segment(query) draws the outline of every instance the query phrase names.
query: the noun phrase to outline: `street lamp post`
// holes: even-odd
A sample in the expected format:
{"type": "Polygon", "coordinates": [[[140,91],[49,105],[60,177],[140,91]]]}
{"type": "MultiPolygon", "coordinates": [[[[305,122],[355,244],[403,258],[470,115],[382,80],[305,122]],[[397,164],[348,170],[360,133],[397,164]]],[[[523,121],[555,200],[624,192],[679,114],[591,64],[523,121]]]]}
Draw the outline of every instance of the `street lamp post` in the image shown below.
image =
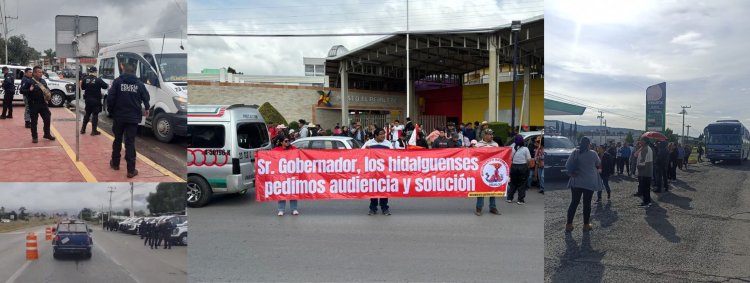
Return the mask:
{"type": "Polygon", "coordinates": [[[518,51],[518,33],[521,28],[521,21],[512,21],[511,26],[511,33],[512,31],[514,49],[513,54],[513,69],[512,74],[513,78],[512,89],[511,114],[511,128],[515,130],[515,119],[516,97],[516,79],[517,73],[518,51]]]}

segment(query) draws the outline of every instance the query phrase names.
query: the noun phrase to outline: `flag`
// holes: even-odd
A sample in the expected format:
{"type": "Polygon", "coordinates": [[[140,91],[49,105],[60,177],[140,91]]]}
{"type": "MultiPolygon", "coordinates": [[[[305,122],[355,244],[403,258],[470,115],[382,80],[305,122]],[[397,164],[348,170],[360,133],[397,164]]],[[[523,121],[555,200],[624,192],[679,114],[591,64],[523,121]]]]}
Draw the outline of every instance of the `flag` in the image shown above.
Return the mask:
{"type": "Polygon", "coordinates": [[[325,104],[325,106],[331,107],[332,105],[330,102],[331,91],[329,90],[330,91],[326,93],[323,91],[318,90],[317,92],[320,94],[319,99],[317,103],[317,105],[325,104]]]}
{"type": "Polygon", "coordinates": [[[409,137],[408,145],[412,146],[416,146],[416,142],[419,129],[419,124],[415,124],[414,130],[413,130],[410,139],[409,137]]]}

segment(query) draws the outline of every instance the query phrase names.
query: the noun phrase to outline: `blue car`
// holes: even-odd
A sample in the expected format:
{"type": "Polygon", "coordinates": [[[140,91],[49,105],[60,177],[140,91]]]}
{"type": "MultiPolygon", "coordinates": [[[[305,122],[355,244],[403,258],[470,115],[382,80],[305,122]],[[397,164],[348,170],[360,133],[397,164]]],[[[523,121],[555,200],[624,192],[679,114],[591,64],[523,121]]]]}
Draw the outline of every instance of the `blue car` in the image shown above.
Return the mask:
{"type": "Polygon", "coordinates": [[[91,250],[93,245],[93,240],[90,234],[92,231],[84,222],[73,220],[67,220],[57,224],[53,231],[55,234],[52,241],[53,251],[53,257],[57,259],[62,254],[74,254],[83,255],[87,258],[91,258],[92,254],[91,250]]]}

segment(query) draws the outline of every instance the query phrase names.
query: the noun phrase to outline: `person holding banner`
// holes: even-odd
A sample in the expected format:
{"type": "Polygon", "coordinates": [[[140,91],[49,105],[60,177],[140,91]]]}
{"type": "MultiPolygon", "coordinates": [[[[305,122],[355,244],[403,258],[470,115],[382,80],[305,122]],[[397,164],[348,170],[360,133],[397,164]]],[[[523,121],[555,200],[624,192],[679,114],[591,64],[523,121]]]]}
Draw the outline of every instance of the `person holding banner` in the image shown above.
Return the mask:
{"type": "MultiPolygon", "coordinates": [[[[494,132],[488,128],[482,132],[484,136],[482,140],[476,143],[476,147],[500,147],[493,139],[494,132]]],[[[481,216],[484,202],[484,197],[477,197],[476,206],[476,210],[475,214],[478,216],[481,216]]],[[[500,215],[500,214],[496,207],[496,201],[495,197],[489,197],[489,201],[490,213],[500,215]]]]}
{"type": "MultiPolygon", "coordinates": [[[[274,147],[272,150],[276,151],[296,149],[296,147],[291,144],[289,139],[284,135],[277,135],[273,140],[274,147]]],[[[283,217],[286,205],[286,200],[278,200],[278,211],[277,215],[283,217]]],[[[291,211],[292,209],[292,215],[299,215],[297,208],[298,200],[289,200],[290,206],[291,211]]]]}
{"type": "MultiPolygon", "coordinates": [[[[390,142],[385,140],[386,136],[386,131],[382,128],[378,128],[374,130],[374,138],[367,141],[362,147],[364,149],[382,148],[389,149],[393,149],[393,144],[390,142]]],[[[370,201],[369,211],[368,215],[377,215],[377,208],[378,204],[380,205],[383,215],[391,215],[388,204],[388,198],[371,198],[370,201]]]]}
{"type": "Polygon", "coordinates": [[[516,190],[518,193],[518,205],[524,205],[528,179],[530,174],[530,168],[534,163],[529,150],[524,144],[524,138],[520,135],[516,135],[514,138],[514,145],[512,153],[512,158],[510,185],[510,189],[507,196],[507,202],[512,204],[516,190]]]}

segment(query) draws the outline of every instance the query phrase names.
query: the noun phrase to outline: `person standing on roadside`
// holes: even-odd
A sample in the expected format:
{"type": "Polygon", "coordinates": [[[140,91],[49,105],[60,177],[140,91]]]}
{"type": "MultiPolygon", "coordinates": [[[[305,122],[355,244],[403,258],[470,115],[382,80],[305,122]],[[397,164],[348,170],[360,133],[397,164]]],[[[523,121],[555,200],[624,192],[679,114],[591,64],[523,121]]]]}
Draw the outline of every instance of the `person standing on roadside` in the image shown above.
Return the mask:
{"type": "Polygon", "coordinates": [[[520,135],[516,135],[514,138],[514,145],[512,151],[512,163],[510,173],[510,189],[507,196],[507,202],[512,203],[516,192],[518,192],[518,198],[517,205],[525,205],[525,199],[528,179],[530,174],[529,169],[533,162],[528,148],[524,144],[524,138],[520,135]]]}
{"type": "Polygon", "coordinates": [[[664,191],[669,191],[668,179],[669,167],[669,150],[666,145],[667,143],[666,141],[662,141],[657,143],[658,151],[656,152],[656,156],[654,164],[655,168],[655,180],[656,188],[655,192],[660,193],[663,187],[664,191]]]}
{"type": "MultiPolygon", "coordinates": [[[[620,176],[622,173],[622,167],[623,161],[621,149],[623,148],[623,146],[620,141],[616,145],[616,157],[614,161],[614,165],[616,166],[616,170],[615,170],[620,176]]],[[[613,174],[615,173],[614,171],[613,174]]]]}
{"type": "Polygon", "coordinates": [[[641,196],[643,201],[638,207],[644,208],[648,208],[652,203],[650,194],[651,182],[653,175],[653,166],[654,160],[653,156],[654,154],[651,148],[649,139],[644,137],[638,142],[641,146],[640,150],[636,153],[637,157],[638,176],[639,184],[638,186],[639,190],[638,192],[641,196]]]}
{"type": "MultiPolygon", "coordinates": [[[[476,143],[476,148],[485,147],[500,147],[493,139],[494,132],[490,128],[482,132],[484,135],[482,140],[476,143]]],[[[489,197],[489,203],[490,213],[497,215],[501,215],[497,209],[496,204],[496,197],[489,197]]],[[[477,197],[476,206],[476,210],[475,215],[480,216],[482,215],[482,211],[484,202],[484,197],[477,197]]]]}
{"type": "Polygon", "coordinates": [[[676,172],[678,161],[678,154],[677,147],[674,143],[670,143],[669,146],[669,151],[668,172],[668,180],[677,180],[676,176],[676,172]]]}
{"type": "MultiPolygon", "coordinates": [[[[611,190],[608,182],[610,176],[614,174],[614,168],[616,147],[611,147],[600,155],[601,165],[601,169],[599,174],[605,189],[607,193],[607,200],[611,199],[611,190]]],[[[597,194],[597,198],[596,202],[599,203],[601,202],[602,190],[596,192],[597,194]]]]}
{"type": "Polygon", "coordinates": [[[21,93],[26,93],[28,98],[30,111],[32,143],[38,143],[38,135],[37,130],[38,118],[41,116],[43,123],[43,138],[53,141],[57,138],[51,135],[51,113],[48,107],[48,102],[51,97],[51,93],[43,77],[43,71],[41,67],[35,66],[32,72],[32,77],[27,85],[25,89],[21,89],[21,93]]]}
{"type": "Polygon", "coordinates": [[[537,137],[535,142],[537,146],[535,157],[535,167],[537,172],[536,175],[538,179],[539,189],[539,194],[544,194],[544,159],[545,155],[544,146],[544,140],[543,135],[539,135],[541,136],[537,137]]]}
{"type": "Polygon", "coordinates": [[[699,162],[703,162],[702,157],[703,153],[704,155],[704,150],[702,146],[703,145],[699,143],[698,145],[697,152],[698,155],[697,160],[699,162]]]}
{"type": "Polygon", "coordinates": [[[631,144],[630,149],[631,147],[631,152],[629,162],[629,166],[630,168],[628,176],[630,177],[632,176],[636,176],[637,166],[637,157],[635,153],[639,147],[632,145],[631,144]]]}
{"type": "Polygon", "coordinates": [[[692,148],[688,145],[686,144],[684,147],[684,160],[683,162],[685,170],[689,169],[688,168],[689,158],[692,152],[692,148]]]}
{"type": "Polygon", "coordinates": [[[584,222],[583,231],[589,231],[593,229],[590,223],[591,205],[592,198],[595,191],[601,191],[603,186],[599,176],[602,164],[596,152],[590,149],[590,139],[584,136],[580,141],[579,148],[570,155],[565,166],[570,178],[567,186],[571,189],[572,197],[571,202],[567,212],[566,232],[570,232],[574,229],[573,222],[574,216],[583,197],[583,214],[584,222]]]}
{"type": "Polygon", "coordinates": [[[621,159],[618,170],[619,175],[623,175],[623,170],[629,177],[630,175],[630,157],[632,152],[631,148],[627,142],[625,142],[619,151],[620,153],[621,159]]]}
{"type": "Polygon", "coordinates": [[[113,116],[113,124],[112,128],[114,139],[112,146],[112,153],[110,163],[110,167],[115,170],[119,170],[122,144],[125,143],[125,158],[127,165],[127,178],[134,178],[138,173],[136,169],[136,159],[135,138],[139,124],[143,117],[148,117],[150,106],[149,102],[150,100],[149,94],[143,82],[135,76],[135,62],[131,60],[123,60],[123,58],[117,58],[122,64],[123,74],[113,82],[108,94],[107,103],[107,108],[113,116]]]}
{"type": "Polygon", "coordinates": [[[9,68],[5,65],[2,69],[3,77],[2,88],[4,93],[3,98],[3,106],[2,115],[0,115],[0,119],[12,119],[13,105],[13,97],[15,94],[15,84],[14,82],[15,78],[13,74],[9,72],[9,68]]]}
{"type": "Polygon", "coordinates": [[[677,143],[677,167],[681,170],[683,170],[683,162],[685,158],[685,153],[683,145],[679,143],[677,143]]]}
{"type": "MultiPolygon", "coordinates": [[[[393,144],[386,140],[386,133],[384,129],[380,128],[375,128],[374,133],[375,137],[372,139],[367,141],[362,147],[364,149],[371,149],[375,148],[386,149],[393,149],[393,144]]],[[[388,198],[371,198],[370,203],[368,215],[377,215],[377,206],[380,205],[383,215],[391,215],[388,204],[388,198]]]]}
{"type": "MultiPolygon", "coordinates": [[[[273,140],[274,148],[271,150],[278,151],[296,149],[296,147],[290,144],[290,140],[286,136],[282,135],[277,135],[273,140]]],[[[278,210],[277,215],[283,217],[286,205],[286,200],[278,200],[278,210]]],[[[289,200],[290,206],[291,211],[292,209],[292,215],[299,215],[297,208],[298,200],[289,200]]]]}
{"type": "Polygon", "coordinates": [[[110,87],[100,78],[96,77],[96,67],[91,67],[89,70],[89,74],[82,78],[80,82],[81,87],[84,91],[85,111],[83,119],[83,124],[80,133],[85,134],[85,130],[90,118],[92,126],[92,130],[91,135],[93,136],[101,134],[97,129],[98,121],[98,116],[102,109],[102,97],[101,90],[110,87]]]}

